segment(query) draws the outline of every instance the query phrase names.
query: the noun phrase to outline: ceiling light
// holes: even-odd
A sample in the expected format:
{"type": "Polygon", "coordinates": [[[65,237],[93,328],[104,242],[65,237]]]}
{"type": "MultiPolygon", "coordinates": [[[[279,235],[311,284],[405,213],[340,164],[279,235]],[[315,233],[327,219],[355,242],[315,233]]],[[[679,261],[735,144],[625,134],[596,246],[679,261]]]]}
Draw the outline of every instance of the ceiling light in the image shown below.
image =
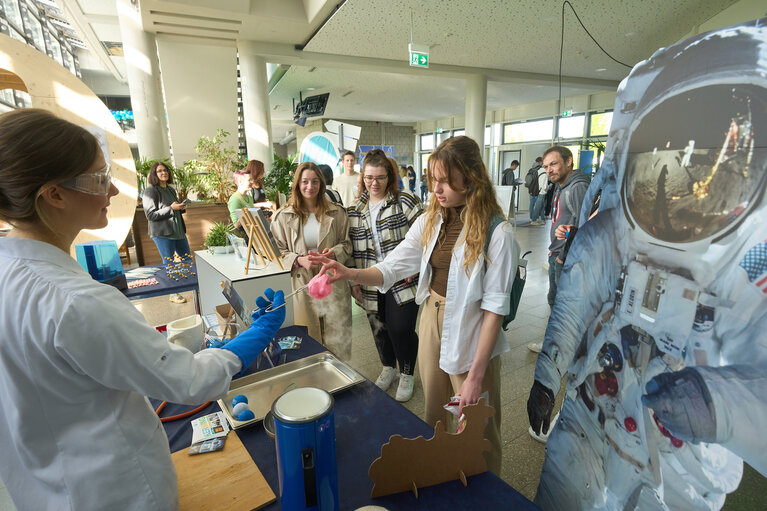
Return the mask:
{"type": "Polygon", "coordinates": [[[606,68],[599,68],[594,71],[598,72],[603,72],[607,70],[606,68]]]}
{"type": "Polygon", "coordinates": [[[315,87],[307,87],[306,90],[309,91],[313,91],[318,89],[315,87]]]}
{"type": "Polygon", "coordinates": [[[354,92],[352,91],[354,90],[351,90],[341,95],[341,97],[346,97],[354,92]]]}

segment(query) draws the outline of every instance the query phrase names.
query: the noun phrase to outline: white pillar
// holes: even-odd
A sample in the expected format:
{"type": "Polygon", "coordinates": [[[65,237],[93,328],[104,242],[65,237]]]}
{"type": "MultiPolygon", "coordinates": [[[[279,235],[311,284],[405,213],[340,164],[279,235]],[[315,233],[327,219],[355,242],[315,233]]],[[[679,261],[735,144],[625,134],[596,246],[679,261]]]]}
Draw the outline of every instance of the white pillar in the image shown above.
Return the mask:
{"type": "Polygon", "coordinates": [[[257,45],[246,41],[239,41],[237,45],[239,61],[245,131],[248,159],[255,159],[263,162],[267,170],[271,168],[273,160],[273,152],[271,136],[271,123],[267,71],[267,64],[265,59],[257,54],[257,45]]]}
{"type": "Polygon", "coordinates": [[[485,75],[475,74],[467,77],[466,82],[465,117],[465,126],[466,136],[475,140],[478,144],[483,154],[484,152],[484,142],[485,122],[487,91],[487,78],[485,75]]]}
{"type": "Polygon", "coordinates": [[[126,65],[130,95],[136,129],[137,142],[140,155],[148,159],[160,159],[170,157],[166,116],[162,94],[161,78],[155,36],[143,30],[140,14],[136,6],[131,5],[130,0],[117,0],[117,7],[126,65]]]}

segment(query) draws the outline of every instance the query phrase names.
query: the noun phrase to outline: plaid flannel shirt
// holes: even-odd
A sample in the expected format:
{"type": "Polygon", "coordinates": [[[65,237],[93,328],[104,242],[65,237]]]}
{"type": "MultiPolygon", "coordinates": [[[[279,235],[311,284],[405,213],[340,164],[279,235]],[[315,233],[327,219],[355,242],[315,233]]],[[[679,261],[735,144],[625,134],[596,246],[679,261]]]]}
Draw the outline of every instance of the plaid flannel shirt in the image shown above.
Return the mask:
{"type": "MultiPolygon", "coordinates": [[[[422,204],[416,196],[401,190],[396,200],[390,193],[385,197],[377,218],[375,224],[379,236],[382,254],[385,258],[405,237],[408,230],[423,211],[422,204]]],[[[368,205],[369,196],[366,190],[353,206],[347,208],[350,228],[349,233],[352,244],[352,257],[356,268],[362,269],[371,267],[377,263],[376,254],[368,205]]],[[[414,301],[418,278],[415,274],[407,284],[404,280],[399,281],[391,288],[396,301],[400,305],[414,301]]],[[[377,289],[372,286],[361,286],[363,296],[364,308],[369,312],[378,312],[378,298],[377,289]]]]}

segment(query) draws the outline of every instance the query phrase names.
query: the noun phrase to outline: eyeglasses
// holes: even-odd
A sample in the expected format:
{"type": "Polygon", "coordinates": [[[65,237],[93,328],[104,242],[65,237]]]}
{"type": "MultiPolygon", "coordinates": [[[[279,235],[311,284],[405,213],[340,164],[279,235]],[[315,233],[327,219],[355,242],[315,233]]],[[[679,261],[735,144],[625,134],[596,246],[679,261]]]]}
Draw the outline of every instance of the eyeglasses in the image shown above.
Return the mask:
{"type": "Polygon", "coordinates": [[[113,180],[113,175],[111,167],[108,163],[103,169],[95,173],[82,174],[72,179],[59,183],[63,187],[94,195],[107,195],[111,187],[113,180]]]}
{"type": "Polygon", "coordinates": [[[374,181],[379,182],[377,183],[382,183],[388,180],[388,176],[384,175],[382,176],[364,176],[363,178],[366,183],[371,183],[374,181]]]}

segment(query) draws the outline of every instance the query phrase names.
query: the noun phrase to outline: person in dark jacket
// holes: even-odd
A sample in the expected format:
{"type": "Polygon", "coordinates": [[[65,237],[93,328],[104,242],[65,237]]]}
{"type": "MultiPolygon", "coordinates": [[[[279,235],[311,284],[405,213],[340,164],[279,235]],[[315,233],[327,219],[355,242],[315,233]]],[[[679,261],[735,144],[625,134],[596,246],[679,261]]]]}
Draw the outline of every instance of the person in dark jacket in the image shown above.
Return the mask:
{"type": "Polygon", "coordinates": [[[577,226],[582,203],[589,185],[589,178],[578,170],[573,170],[573,157],[571,152],[568,148],[561,146],[552,146],[543,153],[543,166],[547,173],[549,180],[556,185],[552,211],[552,224],[550,233],[551,243],[549,247],[549,277],[550,285],[547,298],[549,305],[553,307],[559,279],[564,262],[564,254],[566,239],[558,239],[556,235],[557,228],[561,226],[577,226]]]}
{"type": "MultiPolygon", "coordinates": [[[[148,177],[149,186],[143,192],[143,207],[148,223],[149,234],[156,245],[164,263],[174,261],[176,254],[183,260],[191,260],[191,250],[186,235],[186,228],[182,215],[186,209],[186,204],[178,201],[176,189],[169,185],[173,183],[173,177],[167,166],[161,162],[154,162],[151,167],[148,177]]],[[[176,303],[183,303],[187,300],[179,294],[171,294],[170,301],[176,303]]]]}

